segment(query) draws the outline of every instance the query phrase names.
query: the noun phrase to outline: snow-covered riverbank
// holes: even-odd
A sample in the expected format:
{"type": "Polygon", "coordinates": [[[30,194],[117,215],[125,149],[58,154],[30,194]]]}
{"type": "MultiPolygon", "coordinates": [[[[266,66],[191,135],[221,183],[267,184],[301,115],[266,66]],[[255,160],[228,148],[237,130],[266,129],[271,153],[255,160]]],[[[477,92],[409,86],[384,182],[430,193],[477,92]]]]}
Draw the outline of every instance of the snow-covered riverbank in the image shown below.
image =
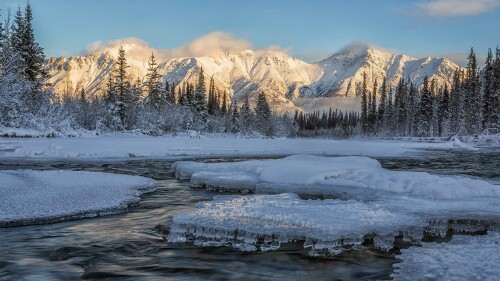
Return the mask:
{"type": "Polygon", "coordinates": [[[152,158],[207,157],[230,156],[244,156],[263,157],[302,154],[325,155],[352,155],[376,157],[410,156],[424,149],[469,149],[470,147],[459,142],[448,142],[434,143],[399,141],[361,140],[297,139],[275,139],[245,138],[230,136],[203,136],[194,138],[190,136],[184,135],[174,137],[170,136],[155,137],[130,134],[114,134],[109,135],[72,138],[0,138],[0,158],[11,158],[18,159],[22,158],[37,159],[77,159],[88,160],[120,158],[135,158],[139,157],[152,158]]]}

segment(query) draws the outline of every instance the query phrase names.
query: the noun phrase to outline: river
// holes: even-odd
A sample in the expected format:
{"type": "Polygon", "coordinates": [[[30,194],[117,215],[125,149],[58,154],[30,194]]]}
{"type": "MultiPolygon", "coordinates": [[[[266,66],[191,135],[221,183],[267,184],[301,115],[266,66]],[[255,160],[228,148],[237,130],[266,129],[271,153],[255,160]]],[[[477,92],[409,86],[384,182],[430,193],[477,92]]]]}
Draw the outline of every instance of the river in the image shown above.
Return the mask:
{"type": "MultiPolygon", "coordinates": [[[[165,241],[165,236],[172,217],[180,212],[194,208],[197,202],[207,200],[221,193],[191,188],[187,182],[176,180],[169,170],[172,160],[141,160],[118,162],[75,162],[55,161],[34,162],[25,160],[0,164],[0,169],[65,169],[110,172],[151,177],[159,181],[159,189],[152,193],[144,195],[139,206],[131,207],[127,212],[109,216],[52,224],[7,228],[0,228],[0,280],[73,280],[77,279],[102,280],[301,280],[371,280],[389,279],[395,258],[367,251],[346,253],[336,257],[309,257],[306,251],[292,245],[276,252],[255,252],[247,253],[227,248],[201,248],[183,244],[170,244],[165,241]]],[[[387,169],[422,171],[453,175],[465,175],[500,183],[500,154],[498,150],[484,149],[479,152],[435,151],[425,153],[423,157],[378,159],[387,169]]],[[[213,161],[222,161],[230,159],[202,159],[213,161]]]]}

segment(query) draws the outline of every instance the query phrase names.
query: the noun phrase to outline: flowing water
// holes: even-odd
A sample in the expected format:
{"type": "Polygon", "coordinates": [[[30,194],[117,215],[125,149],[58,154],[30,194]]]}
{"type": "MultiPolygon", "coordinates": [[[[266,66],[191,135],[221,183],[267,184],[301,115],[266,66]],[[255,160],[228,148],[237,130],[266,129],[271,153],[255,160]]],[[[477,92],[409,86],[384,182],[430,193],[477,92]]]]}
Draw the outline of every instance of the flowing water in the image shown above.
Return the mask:
{"type": "MultiPolygon", "coordinates": [[[[389,279],[395,259],[367,251],[344,254],[338,257],[322,258],[309,257],[300,247],[289,247],[276,252],[256,252],[246,253],[227,248],[200,248],[184,244],[168,244],[164,239],[172,217],[180,212],[192,209],[198,201],[209,200],[218,193],[192,188],[184,181],[176,181],[169,169],[172,161],[143,160],[118,163],[13,162],[0,165],[0,169],[71,169],[121,173],[146,176],[158,180],[160,185],[157,191],[144,195],[140,204],[124,213],[110,216],[52,224],[7,228],[0,228],[0,280],[73,280],[78,279],[101,280],[331,280],[372,280],[389,279]]],[[[426,171],[437,173],[473,176],[500,183],[500,152],[493,150],[485,150],[481,152],[447,152],[439,151],[428,153],[422,158],[400,159],[379,159],[386,168],[394,169],[426,171]]],[[[212,159],[212,161],[220,161],[225,159],[212,159]]]]}

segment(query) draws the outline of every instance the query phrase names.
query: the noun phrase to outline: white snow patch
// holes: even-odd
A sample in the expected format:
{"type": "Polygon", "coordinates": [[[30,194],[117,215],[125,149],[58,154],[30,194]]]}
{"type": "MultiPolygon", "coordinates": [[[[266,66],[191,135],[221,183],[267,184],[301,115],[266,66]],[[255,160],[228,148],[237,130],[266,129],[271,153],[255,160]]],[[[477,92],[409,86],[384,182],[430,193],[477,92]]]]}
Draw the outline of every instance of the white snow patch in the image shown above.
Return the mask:
{"type": "Polygon", "coordinates": [[[190,178],[193,185],[198,186],[206,186],[230,190],[246,189],[257,192],[271,192],[278,193],[293,192],[303,194],[337,195],[343,193],[362,195],[370,195],[374,192],[386,192],[427,199],[460,199],[480,197],[500,197],[500,186],[494,185],[485,181],[456,176],[447,176],[435,175],[423,172],[394,171],[383,169],[378,161],[370,158],[354,156],[344,157],[322,157],[307,155],[297,155],[275,160],[260,160],[237,162],[213,163],[203,163],[187,161],[175,162],[172,167],[175,171],[178,178],[190,178]]]}
{"type": "Polygon", "coordinates": [[[500,273],[500,233],[496,232],[492,232],[485,236],[454,236],[452,240],[448,243],[423,243],[421,247],[412,247],[402,250],[402,253],[396,257],[403,261],[394,265],[396,271],[392,276],[396,281],[440,280],[498,280],[500,273]]]}
{"type": "Polygon", "coordinates": [[[384,157],[407,156],[411,154],[422,153],[424,149],[457,149],[452,142],[440,143],[407,142],[403,141],[306,139],[295,138],[291,139],[267,139],[245,138],[223,135],[206,135],[194,138],[189,135],[183,134],[175,137],[169,136],[155,137],[125,133],[118,133],[108,135],[71,138],[0,138],[0,158],[11,158],[50,159],[58,158],[67,159],[102,159],[140,157],[159,158],[201,157],[236,156],[268,156],[302,154],[327,155],[354,155],[374,157],[384,157]]]}
{"type": "Polygon", "coordinates": [[[155,190],[155,181],[144,177],[93,172],[77,171],[45,171],[23,170],[5,170],[0,172],[0,224],[18,223],[25,224],[38,221],[56,219],[64,217],[90,215],[103,211],[114,211],[125,208],[130,204],[138,202],[141,194],[155,190]]]}

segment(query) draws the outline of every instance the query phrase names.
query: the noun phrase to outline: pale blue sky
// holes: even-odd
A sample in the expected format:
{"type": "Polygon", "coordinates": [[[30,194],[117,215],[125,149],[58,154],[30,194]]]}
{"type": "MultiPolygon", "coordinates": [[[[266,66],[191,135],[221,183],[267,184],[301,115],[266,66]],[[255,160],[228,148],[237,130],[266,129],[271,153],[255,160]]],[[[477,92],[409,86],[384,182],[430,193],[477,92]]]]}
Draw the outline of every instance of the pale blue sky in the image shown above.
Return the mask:
{"type": "MultiPolygon", "coordinates": [[[[473,45],[481,53],[485,53],[488,47],[495,48],[500,42],[500,17],[499,0],[353,0],[349,1],[317,0],[254,0],[240,1],[218,0],[183,0],[171,1],[149,0],[134,1],[128,0],[31,0],[37,39],[45,49],[47,56],[78,55],[92,42],[118,39],[128,37],[136,37],[147,41],[153,48],[172,49],[215,31],[230,33],[236,38],[248,41],[257,49],[277,44],[293,55],[310,62],[321,59],[353,42],[366,42],[388,49],[416,56],[431,55],[447,56],[458,62],[473,45]]],[[[26,1],[0,0],[3,19],[8,8],[14,9],[19,5],[24,5],[26,1]]]]}

